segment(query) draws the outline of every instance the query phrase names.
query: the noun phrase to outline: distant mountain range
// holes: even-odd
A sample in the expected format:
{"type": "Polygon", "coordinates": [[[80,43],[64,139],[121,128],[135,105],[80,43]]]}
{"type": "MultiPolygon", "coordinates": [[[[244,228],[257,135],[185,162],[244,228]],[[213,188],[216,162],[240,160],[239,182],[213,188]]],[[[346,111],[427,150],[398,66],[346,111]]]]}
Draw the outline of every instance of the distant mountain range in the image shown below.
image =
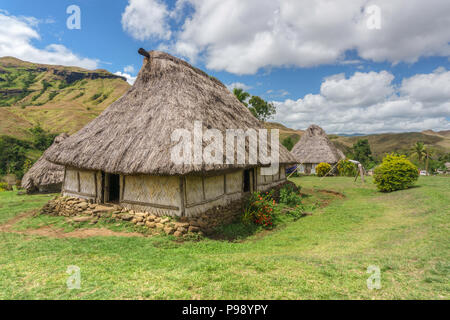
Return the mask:
{"type": "Polygon", "coordinates": [[[363,133],[357,133],[347,134],[339,133],[341,134],[337,134],[337,135],[345,137],[363,136],[368,135],[363,133]]]}
{"type": "MultiPolygon", "coordinates": [[[[36,64],[9,57],[0,58],[0,135],[7,135],[22,139],[30,138],[29,128],[39,124],[45,129],[54,133],[66,132],[71,134],[77,131],[97,116],[109,105],[124,94],[130,87],[124,78],[113,74],[105,70],[88,70],[76,67],[70,67],[36,64]]],[[[415,142],[420,141],[432,146],[439,152],[450,152],[450,130],[437,132],[428,130],[423,132],[391,133],[367,135],[362,133],[335,135],[329,135],[332,142],[344,152],[348,152],[352,146],[358,139],[367,138],[376,157],[382,157],[385,153],[409,151],[415,142]]],[[[279,123],[268,122],[264,124],[268,128],[276,128],[280,130],[280,141],[290,136],[295,144],[300,138],[304,131],[291,129],[279,123]]]]}

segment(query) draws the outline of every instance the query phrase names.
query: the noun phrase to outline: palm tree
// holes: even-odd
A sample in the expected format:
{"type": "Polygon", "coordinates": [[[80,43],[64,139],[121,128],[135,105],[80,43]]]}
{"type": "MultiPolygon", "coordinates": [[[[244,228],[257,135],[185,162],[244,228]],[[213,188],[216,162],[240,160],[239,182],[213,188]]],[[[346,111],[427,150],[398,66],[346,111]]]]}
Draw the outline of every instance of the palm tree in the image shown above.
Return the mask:
{"type": "Polygon", "coordinates": [[[425,145],[423,153],[424,151],[424,154],[423,155],[425,159],[425,169],[428,176],[428,170],[429,160],[431,157],[433,153],[433,151],[430,147],[426,146],[425,145]]]}
{"type": "Polygon", "coordinates": [[[248,107],[248,105],[245,101],[250,97],[250,94],[244,91],[243,89],[239,88],[235,88],[233,89],[233,93],[237,98],[237,99],[247,107],[248,107]]]}
{"type": "Polygon", "coordinates": [[[412,154],[416,154],[418,157],[419,163],[425,155],[424,150],[425,152],[425,147],[423,142],[416,142],[416,143],[411,150],[414,153],[412,154]]]}

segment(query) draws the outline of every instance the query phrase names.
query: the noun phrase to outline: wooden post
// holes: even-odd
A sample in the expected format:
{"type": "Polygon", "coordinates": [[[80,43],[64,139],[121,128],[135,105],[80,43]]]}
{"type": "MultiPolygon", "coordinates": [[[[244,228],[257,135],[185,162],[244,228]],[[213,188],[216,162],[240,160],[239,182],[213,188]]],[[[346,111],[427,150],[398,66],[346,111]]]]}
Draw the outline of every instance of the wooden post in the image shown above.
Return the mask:
{"type": "Polygon", "coordinates": [[[184,217],[185,215],[185,195],[184,178],[182,175],[180,178],[180,213],[181,217],[184,217]]]}
{"type": "Polygon", "coordinates": [[[359,171],[361,176],[362,182],[362,183],[366,182],[364,180],[364,174],[363,169],[361,164],[358,164],[359,171]]]}

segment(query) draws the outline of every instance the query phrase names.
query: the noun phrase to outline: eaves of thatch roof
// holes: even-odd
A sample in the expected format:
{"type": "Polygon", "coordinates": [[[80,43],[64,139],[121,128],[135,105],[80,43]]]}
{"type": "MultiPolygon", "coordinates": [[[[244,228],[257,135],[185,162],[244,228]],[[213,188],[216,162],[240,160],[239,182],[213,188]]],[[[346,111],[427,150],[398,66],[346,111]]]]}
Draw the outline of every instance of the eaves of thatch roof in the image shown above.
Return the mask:
{"type": "MultiPolygon", "coordinates": [[[[21,187],[28,191],[32,191],[41,187],[62,183],[64,175],[64,166],[55,164],[50,162],[43,157],[45,156],[41,156],[38,160],[26,173],[23,177],[21,181],[21,187]]],[[[56,146],[69,137],[65,132],[57,137],[55,139],[53,146],[56,146]]]]}

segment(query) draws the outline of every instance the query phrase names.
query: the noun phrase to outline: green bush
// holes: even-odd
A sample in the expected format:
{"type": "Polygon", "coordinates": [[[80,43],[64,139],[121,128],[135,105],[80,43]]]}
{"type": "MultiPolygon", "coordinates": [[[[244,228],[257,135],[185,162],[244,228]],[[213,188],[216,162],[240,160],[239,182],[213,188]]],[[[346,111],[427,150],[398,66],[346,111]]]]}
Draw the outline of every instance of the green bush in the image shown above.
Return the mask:
{"type": "Polygon", "coordinates": [[[4,182],[0,182],[0,192],[6,191],[9,190],[9,186],[8,183],[4,182]]]}
{"type": "Polygon", "coordinates": [[[332,168],[330,164],[326,163],[319,163],[315,168],[317,176],[322,177],[326,175],[330,172],[331,168],[332,168]]]}
{"type": "Polygon", "coordinates": [[[403,155],[396,155],[392,154],[386,156],[383,160],[380,166],[377,167],[374,171],[374,181],[380,191],[385,192],[392,192],[392,191],[405,189],[413,185],[419,176],[417,167],[413,164],[403,155]]]}
{"type": "Polygon", "coordinates": [[[303,205],[297,205],[293,210],[289,210],[287,213],[288,216],[292,217],[294,221],[298,220],[299,219],[303,216],[304,212],[304,208],[303,205]]]}
{"type": "Polygon", "coordinates": [[[301,204],[301,200],[302,200],[300,196],[296,191],[294,187],[290,184],[287,184],[281,188],[280,193],[280,197],[279,202],[288,206],[293,207],[301,204]]]}
{"type": "Polygon", "coordinates": [[[342,176],[352,177],[356,176],[357,172],[357,166],[348,160],[346,159],[338,161],[338,167],[337,165],[339,175],[342,176]]]}

